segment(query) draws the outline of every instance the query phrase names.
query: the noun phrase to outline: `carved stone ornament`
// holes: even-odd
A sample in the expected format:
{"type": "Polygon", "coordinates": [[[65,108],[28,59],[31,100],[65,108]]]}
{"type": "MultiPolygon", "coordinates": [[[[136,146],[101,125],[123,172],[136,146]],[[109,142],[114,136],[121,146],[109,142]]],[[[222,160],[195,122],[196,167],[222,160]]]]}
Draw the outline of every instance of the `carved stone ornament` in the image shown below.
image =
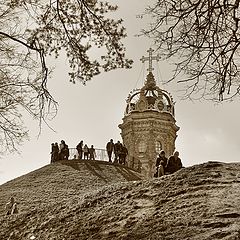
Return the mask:
{"type": "Polygon", "coordinates": [[[136,110],[141,111],[143,111],[147,109],[147,103],[145,99],[143,98],[145,97],[141,97],[137,103],[136,106],[136,110]]]}
{"type": "Polygon", "coordinates": [[[164,104],[162,100],[158,100],[156,103],[157,107],[159,111],[163,111],[164,108],[164,104]]]}

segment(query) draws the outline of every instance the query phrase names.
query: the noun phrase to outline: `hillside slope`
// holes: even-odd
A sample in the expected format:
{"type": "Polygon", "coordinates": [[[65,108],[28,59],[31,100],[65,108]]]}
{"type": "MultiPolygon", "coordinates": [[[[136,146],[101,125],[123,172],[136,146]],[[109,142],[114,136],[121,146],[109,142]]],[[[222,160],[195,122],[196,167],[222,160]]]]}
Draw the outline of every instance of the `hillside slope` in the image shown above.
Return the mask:
{"type": "MultiPolygon", "coordinates": [[[[149,239],[176,240],[181,239],[198,240],[211,239],[236,240],[240,239],[240,164],[236,163],[229,164],[213,162],[203,164],[183,169],[173,174],[149,181],[144,180],[128,182],[119,181],[109,185],[95,187],[90,191],[92,183],[86,180],[84,184],[90,184],[78,191],[78,186],[73,187],[70,182],[70,189],[55,176],[49,176],[52,182],[52,198],[43,198],[36,192],[35,194],[39,202],[34,202],[29,209],[25,208],[19,215],[7,217],[2,215],[0,219],[1,230],[0,239],[38,239],[49,240],[56,239],[60,240],[93,239],[119,239],[126,240],[149,239]],[[66,191],[66,197],[61,200],[57,195],[66,191]],[[60,190],[61,185],[64,189],[60,190]]],[[[15,180],[10,183],[12,188],[7,190],[5,185],[0,186],[1,193],[8,191],[15,192],[15,180]]],[[[32,190],[24,189],[26,201],[32,197],[32,190]]],[[[51,186],[47,183],[41,182],[43,189],[47,189],[51,186]]],[[[33,188],[30,180],[28,188],[33,188]]]]}
{"type": "Polygon", "coordinates": [[[127,181],[139,180],[143,177],[138,173],[127,167],[117,164],[113,164],[103,161],[72,160],[68,161],[67,160],[57,163],[48,165],[6,183],[0,186],[0,215],[3,214],[4,206],[11,196],[15,196],[17,201],[20,203],[21,212],[28,211],[37,207],[42,208],[47,204],[57,202],[64,202],[73,197],[83,193],[85,194],[108,184],[127,181]]]}

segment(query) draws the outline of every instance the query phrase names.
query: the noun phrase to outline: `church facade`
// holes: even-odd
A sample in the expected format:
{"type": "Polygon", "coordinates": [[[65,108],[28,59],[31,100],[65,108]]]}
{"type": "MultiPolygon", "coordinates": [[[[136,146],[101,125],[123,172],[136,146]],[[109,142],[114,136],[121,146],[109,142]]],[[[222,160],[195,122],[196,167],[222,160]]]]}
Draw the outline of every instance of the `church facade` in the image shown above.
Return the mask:
{"type": "Polygon", "coordinates": [[[128,166],[137,170],[143,174],[147,178],[152,178],[154,174],[156,161],[157,156],[161,150],[165,150],[166,156],[172,155],[175,149],[175,142],[179,128],[176,124],[174,109],[174,103],[170,94],[157,86],[152,70],[152,60],[158,60],[158,56],[153,58],[152,53],[153,49],[148,49],[149,57],[140,59],[143,61],[148,60],[149,62],[149,66],[147,78],[143,87],[131,92],[127,99],[127,104],[122,123],[118,126],[121,130],[121,135],[123,140],[123,144],[128,148],[128,166]]]}

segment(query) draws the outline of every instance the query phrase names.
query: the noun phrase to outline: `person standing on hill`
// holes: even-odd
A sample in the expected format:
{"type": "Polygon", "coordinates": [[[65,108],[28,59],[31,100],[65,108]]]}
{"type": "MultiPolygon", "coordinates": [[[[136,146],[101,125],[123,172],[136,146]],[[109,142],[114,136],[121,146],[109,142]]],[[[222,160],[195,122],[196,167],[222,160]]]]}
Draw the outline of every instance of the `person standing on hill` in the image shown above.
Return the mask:
{"type": "Polygon", "coordinates": [[[165,170],[171,174],[181,169],[182,167],[182,163],[180,158],[179,157],[179,153],[177,150],[168,160],[167,165],[167,169],[165,170]]]}
{"type": "Polygon", "coordinates": [[[80,142],[76,147],[78,154],[78,159],[82,160],[80,159],[82,159],[83,151],[83,141],[80,141],[80,142]]]}
{"type": "Polygon", "coordinates": [[[49,163],[53,163],[54,161],[54,143],[52,143],[51,146],[51,154],[50,152],[51,156],[51,162],[49,163]]]}
{"type": "Polygon", "coordinates": [[[53,161],[56,162],[59,160],[59,147],[57,141],[54,145],[53,156],[53,161]]]}
{"type": "Polygon", "coordinates": [[[15,201],[14,197],[11,197],[10,201],[6,204],[5,208],[7,212],[6,211],[6,215],[18,214],[16,213],[18,213],[17,204],[15,201]]]}
{"type": "Polygon", "coordinates": [[[95,160],[96,154],[95,150],[93,145],[92,144],[90,149],[89,147],[89,159],[91,160],[95,160]]]}
{"type": "Polygon", "coordinates": [[[114,152],[115,156],[114,163],[119,163],[119,156],[121,149],[121,145],[120,141],[116,141],[118,142],[114,144],[114,152]]]}
{"type": "Polygon", "coordinates": [[[89,149],[86,143],[83,148],[84,160],[86,160],[84,159],[88,160],[89,154],[89,149]]]}
{"type": "Polygon", "coordinates": [[[57,162],[59,159],[59,150],[58,143],[52,143],[51,146],[52,146],[51,151],[51,163],[57,162]]]}
{"type": "Polygon", "coordinates": [[[109,160],[109,162],[112,162],[112,153],[114,149],[114,146],[113,139],[109,139],[111,140],[107,143],[106,148],[109,160]]]}
{"type": "Polygon", "coordinates": [[[70,154],[69,149],[67,144],[66,143],[63,149],[63,158],[64,160],[68,160],[70,154]]]}
{"type": "Polygon", "coordinates": [[[156,161],[156,172],[154,176],[157,177],[163,176],[164,175],[166,171],[167,161],[168,161],[165,155],[165,151],[162,150],[159,155],[156,161]]]}
{"type": "Polygon", "coordinates": [[[63,160],[64,158],[64,149],[66,144],[64,140],[61,140],[59,147],[59,160],[63,160]]]}
{"type": "Polygon", "coordinates": [[[128,154],[128,151],[125,145],[123,144],[121,144],[121,147],[119,155],[119,163],[125,165],[126,165],[126,158],[128,154]]]}

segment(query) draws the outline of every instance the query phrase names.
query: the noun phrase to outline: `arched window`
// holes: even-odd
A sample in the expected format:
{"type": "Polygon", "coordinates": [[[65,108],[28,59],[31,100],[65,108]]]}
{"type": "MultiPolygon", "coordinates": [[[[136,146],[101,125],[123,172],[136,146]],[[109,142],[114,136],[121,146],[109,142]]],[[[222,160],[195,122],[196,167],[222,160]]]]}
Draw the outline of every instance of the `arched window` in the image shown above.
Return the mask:
{"type": "Polygon", "coordinates": [[[144,153],[146,151],[147,145],[145,141],[140,141],[138,145],[138,149],[139,153],[144,153]]]}
{"type": "Polygon", "coordinates": [[[158,155],[162,149],[162,146],[161,142],[157,141],[155,143],[155,150],[158,155]]]}

